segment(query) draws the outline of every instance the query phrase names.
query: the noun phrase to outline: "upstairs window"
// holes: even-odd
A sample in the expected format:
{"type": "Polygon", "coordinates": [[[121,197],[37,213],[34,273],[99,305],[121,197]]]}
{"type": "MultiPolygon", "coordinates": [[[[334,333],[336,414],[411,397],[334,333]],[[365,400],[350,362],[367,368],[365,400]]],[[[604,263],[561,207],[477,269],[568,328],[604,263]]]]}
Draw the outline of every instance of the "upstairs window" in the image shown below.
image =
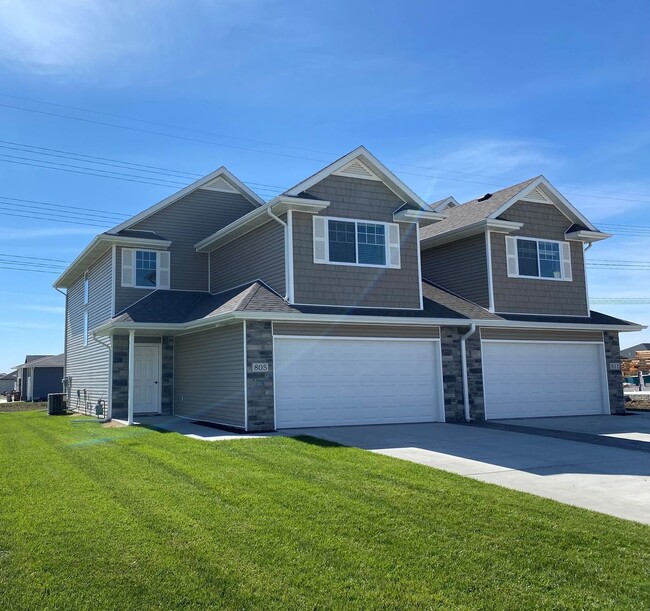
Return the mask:
{"type": "Polygon", "coordinates": [[[373,267],[385,267],[400,268],[400,242],[399,225],[392,223],[381,223],[315,216],[313,220],[314,236],[314,262],[331,264],[373,267]]]}
{"type": "Polygon", "coordinates": [[[126,287],[153,289],[170,289],[170,252],[164,251],[122,249],[121,286],[126,287]]]}
{"type": "Polygon", "coordinates": [[[540,239],[506,236],[506,243],[507,271],[509,277],[533,278],[555,280],[563,280],[567,281],[572,279],[570,243],[540,239]]]}

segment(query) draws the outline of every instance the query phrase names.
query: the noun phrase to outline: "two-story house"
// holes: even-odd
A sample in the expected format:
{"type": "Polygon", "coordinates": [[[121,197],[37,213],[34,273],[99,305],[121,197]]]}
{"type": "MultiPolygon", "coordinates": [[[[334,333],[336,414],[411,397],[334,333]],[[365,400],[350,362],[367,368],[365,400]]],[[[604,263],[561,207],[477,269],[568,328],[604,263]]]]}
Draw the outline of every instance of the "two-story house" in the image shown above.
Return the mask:
{"type": "Polygon", "coordinates": [[[312,426],[475,420],[530,416],[620,413],[624,411],[617,333],[642,327],[589,310],[583,250],[605,237],[542,176],[459,206],[452,197],[430,206],[362,146],[267,203],[223,167],[94,239],[54,284],[66,292],[66,376],[69,407],[82,409],[100,403],[113,418],[136,418],[145,414],[169,414],[249,431],[312,426]]]}

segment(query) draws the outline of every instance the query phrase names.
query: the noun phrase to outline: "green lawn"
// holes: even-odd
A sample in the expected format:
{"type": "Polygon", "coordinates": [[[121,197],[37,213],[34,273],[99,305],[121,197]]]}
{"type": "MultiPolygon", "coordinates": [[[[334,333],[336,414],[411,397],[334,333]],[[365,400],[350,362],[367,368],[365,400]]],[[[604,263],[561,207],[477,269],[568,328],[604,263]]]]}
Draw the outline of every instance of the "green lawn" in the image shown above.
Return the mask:
{"type": "Polygon", "coordinates": [[[9,412],[30,411],[47,409],[47,402],[27,402],[18,401],[14,402],[4,402],[0,403],[0,413],[5,412],[9,412]]]}
{"type": "Polygon", "coordinates": [[[650,528],[371,453],[302,439],[274,438],[207,443],[141,428],[108,428],[81,416],[48,417],[42,411],[0,415],[0,609],[106,609],[321,608],[482,608],[487,609],[650,608],[650,528]]]}

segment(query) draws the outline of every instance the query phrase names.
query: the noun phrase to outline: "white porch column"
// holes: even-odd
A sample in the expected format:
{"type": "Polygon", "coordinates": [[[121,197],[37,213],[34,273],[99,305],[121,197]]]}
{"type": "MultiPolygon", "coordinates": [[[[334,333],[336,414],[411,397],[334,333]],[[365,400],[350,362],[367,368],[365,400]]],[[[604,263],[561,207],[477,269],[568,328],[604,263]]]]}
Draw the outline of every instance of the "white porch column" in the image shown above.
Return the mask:
{"type": "Polygon", "coordinates": [[[134,379],[135,349],[135,330],[129,330],[129,344],[128,367],[128,417],[127,421],[128,425],[133,425],[134,421],[134,379]]]}

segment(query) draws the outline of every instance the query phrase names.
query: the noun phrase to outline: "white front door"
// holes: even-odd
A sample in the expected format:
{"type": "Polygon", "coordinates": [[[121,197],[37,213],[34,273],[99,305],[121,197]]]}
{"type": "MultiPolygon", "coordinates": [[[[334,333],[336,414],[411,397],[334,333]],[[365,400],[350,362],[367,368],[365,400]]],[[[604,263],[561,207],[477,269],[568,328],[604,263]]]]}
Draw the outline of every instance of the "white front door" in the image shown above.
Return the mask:
{"type": "Polygon", "coordinates": [[[582,415],[609,413],[609,408],[603,343],[595,343],[500,341],[484,340],[482,344],[485,409],[487,419],[582,415]]]}
{"type": "Polygon", "coordinates": [[[134,414],[160,413],[161,361],[161,349],[159,345],[141,344],[136,344],[134,355],[134,414]]]}
{"type": "Polygon", "coordinates": [[[442,400],[442,379],[439,341],[429,340],[420,341],[325,338],[291,338],[275,337],[275,368],[276,428],[427,422],[444,420],[442,400]]]}

